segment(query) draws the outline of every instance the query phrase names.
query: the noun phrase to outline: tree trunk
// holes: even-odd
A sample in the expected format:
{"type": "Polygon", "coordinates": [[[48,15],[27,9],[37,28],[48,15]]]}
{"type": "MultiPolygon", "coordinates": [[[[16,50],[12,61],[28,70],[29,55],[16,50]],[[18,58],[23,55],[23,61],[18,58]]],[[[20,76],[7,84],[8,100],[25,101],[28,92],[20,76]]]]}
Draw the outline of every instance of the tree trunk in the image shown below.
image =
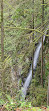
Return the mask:
{"type": "Polygon", "coordinates": [[[3,0],[1,0],[1,55],[2,61],[4,58],[4,32],[3,19],[3,0]]]}
{"type": "Polygon", "coordinates": [[[48,86],[47,97],[47,104],[49,107],[49,75],[48,77],[48,86]]]}
{"type": "MultiPolygon", "coordinates": [[[[33,58],[34,54],[34,50],[33,48],[32,57],[32,78],[33,76],[33,58]]],[[[34,30],[34,0],[33,1],[33,18],[32,16],[33,20],[33,27],[32,27],[34,30]]],[[[34,32],[33,35],[32,42],[34,39],[34,32]]]]}
{"type": "MultiPolygon", "coordinates": [[[[41,55],[42,53],[41,62],[41,84],[43,88],[43,34],[42,36],[42,47],[41,52],[42,50],[41,55]]],[[[44,0],[42,0],[42,25],[44,22],[44,0]]],[[[42,26],[42,32],[44,27],[45,26],[42,26]]]]}

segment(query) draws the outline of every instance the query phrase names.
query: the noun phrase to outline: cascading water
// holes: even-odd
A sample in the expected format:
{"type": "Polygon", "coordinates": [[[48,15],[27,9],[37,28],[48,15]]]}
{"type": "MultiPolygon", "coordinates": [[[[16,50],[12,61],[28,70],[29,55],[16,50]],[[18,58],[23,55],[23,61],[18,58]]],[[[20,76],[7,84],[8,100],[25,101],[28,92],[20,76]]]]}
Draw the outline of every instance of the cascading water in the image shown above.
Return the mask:
{"type": "MultiPolygon", "coordinates": [[[[24,98],[26,96],[27,90],[29,86],[30,82],[32,78],[32,64],[27,78],[25,82],[22,90],[24,98]]],[[[38,45],[34,55],[33,64],[33,70],[37,69],[36,68],[39,55],[42,44],[41,41],[38,45]]]]}
{"type": "MultiPolygon", "coordinates": [[[[27,92],[27,90],[29,86],[30,82],[32,79],[32,64],[29,72],[28,75],[28,77],[27,77],[22,89],[22,97],[24,97],[25,99],[27,92]]],[[[34,54],[33,65],[33,70],[37,69],[36,68],[39,55],[42,44],[40,41],[39,43],[34,54]]],[[[43,37],[43,43],[45,39],[45,38],[48,28],[47,28],[45,32],[45,35],[43,37]]]]}

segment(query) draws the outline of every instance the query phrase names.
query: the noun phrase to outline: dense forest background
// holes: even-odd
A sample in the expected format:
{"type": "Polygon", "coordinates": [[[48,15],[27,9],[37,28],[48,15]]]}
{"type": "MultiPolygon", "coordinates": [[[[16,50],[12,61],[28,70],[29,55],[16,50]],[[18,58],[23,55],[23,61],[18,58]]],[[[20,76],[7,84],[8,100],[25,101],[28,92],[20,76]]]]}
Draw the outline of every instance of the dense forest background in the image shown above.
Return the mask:
{"type": "MultiPolygon", "coordinates": [[[[49,22],[49,0],[44,0],[44,4],[42,4],[42,0],[1,0],[0,15],[0,104],[1,106],[5,104],[5,103],[8,104],[4,106],[6,106],[6,111],[11,111],[11,107],[12,108],[18,107],[22,105],[23,106],[26,102],[26,104],[32,106],[30,105],[36,106],[40,106],[44,105],[47,106],[47,95],[48,83],[49,65],[49,30],[48,26],[49,22]],[[27,76],[30,69],[31,64],[33,63],[33,59],[34,53],[36,50],[37,46],[44,34],[45,30],[47,30],[47,34],[45,34],[46,37],[43,45],[43,49],[44,50],[40,51],[40,55],[38,59],[37,67],[36,68],[36,72],[35,70],[34,72],[32,68],[32,72],[34,74],[34,78],[32,78],[32,80],[29,86],[26,97],[26,100],[24,100],[24,98],[22,103],[20,99],[21,91],[21,86],[22,88],[27,76]],[[41,65],[42,51],[43,53],[43,75],[41,75],[41,71],[42,69],[41,65]],[[43,14],[44,11],[44,16],[43,14]],[[43,8],[44,6],[44,10],[43,8]],[[44,17],[44,21],[43,19],[44,17]]],[[[12,111],[14,111],[13,109],[12,111]]]]}

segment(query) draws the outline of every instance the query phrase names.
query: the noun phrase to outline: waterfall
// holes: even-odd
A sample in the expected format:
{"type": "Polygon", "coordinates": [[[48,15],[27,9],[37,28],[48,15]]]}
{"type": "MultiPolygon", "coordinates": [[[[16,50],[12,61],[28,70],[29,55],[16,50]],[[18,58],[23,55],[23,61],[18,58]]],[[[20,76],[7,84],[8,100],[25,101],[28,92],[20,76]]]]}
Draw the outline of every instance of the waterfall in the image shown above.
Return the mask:
{"type": "MultiPolygon", "coordinates": [[[[22,89],[22,97],[24,97],[25,99],[27,92],[27,90],[32,79],[32,64],[29,72],[28,75],[28,77],[27,77],[22,89]]],[[[42,44],[40,41],[39,43],[34,54],[33,65],[33,70],[37,69],[36,68],[39,55],[42,44]]],[[[48,28],[47,28],[44,34],[46,34],[44,35],[43,36],[43,42],[44,42],[46,35],[48,28]]]]}

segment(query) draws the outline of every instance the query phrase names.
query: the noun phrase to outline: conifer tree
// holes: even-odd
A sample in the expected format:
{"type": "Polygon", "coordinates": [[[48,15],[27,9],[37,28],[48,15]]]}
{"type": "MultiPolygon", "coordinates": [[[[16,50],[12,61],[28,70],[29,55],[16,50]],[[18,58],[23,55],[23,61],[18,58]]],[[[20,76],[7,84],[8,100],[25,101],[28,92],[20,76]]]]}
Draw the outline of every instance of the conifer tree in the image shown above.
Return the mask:
{"type": "Polygon", "coordinates": [[[48,77],[48,86],[47,97],[47,104],[49,107],[49,75],[48,77]]]}
{"type": "Polygon", "coordinates": [[[3,19],[3,0],[1,0],[1,55],[2,61],[4,58],[4,32],[3,19]]]}
{"type": "MultiPolygon", "coordinates": [[[[33,23],[32,27],[34,30],[34,0],[33,1],[33,23]]],[[[33,48],[32,59],[32,78],[33,76],[33,58],[34,54],[34,50],[33,48]]],[[[34,32],[33,35],[32,39],[34,39],[34,32]]]]}
{"type": "MultiPolygon", "coordinates": [[[[42,50],[41,55],[42,53],[41,62],[41,84],[43,87],[43,34],[42,36],[42,50]]],[[[44,0],[42,0],[42,32],[44,28],[43,22],[44,24],[44,0]]]]}

